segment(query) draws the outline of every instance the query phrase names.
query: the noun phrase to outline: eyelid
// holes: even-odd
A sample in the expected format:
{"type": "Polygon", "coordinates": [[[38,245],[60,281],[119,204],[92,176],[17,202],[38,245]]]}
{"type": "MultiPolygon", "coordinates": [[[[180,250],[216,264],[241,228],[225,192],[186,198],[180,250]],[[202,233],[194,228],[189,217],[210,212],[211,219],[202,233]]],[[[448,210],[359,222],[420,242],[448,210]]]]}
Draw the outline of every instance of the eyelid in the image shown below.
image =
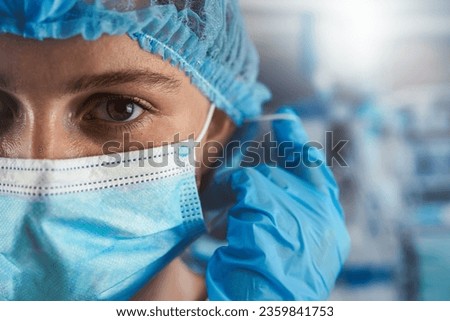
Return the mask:
{"type": "Polygon", "coordinates": [[[83,118],[92,113],[95,108],[106,102],[110,102],[116,100],[129,100],[143,109],[143,114],[133,120],[122,122],[113,122],[95,119],[93,123],[90,121],[85,122],[88,127],[85,127],[97,132],[102,135],[107,135],[107,136],[120,134],[124,132],[130,132],[138,129],[143,126],[144,122],[143,118],[152,120],[148,117],[144,117],[147,112],[149,117],[151,115],[156,115],[159,113],[159,109],[147,101],[138,97],[120,94],[102,93],[96,93],[88,98],[82,105],[83,106],[81,115],[79,117],[83,118]]]}
{"type": "Polygon", "coordinates": [[[154,105],[150,103],[145,100],[138,97],[119,94],[103,93],[99,93],[91,96],[85,101],[84,106],[88,106],[93,103],[95,103],[94,107],[90,108],[87,112],[91,111],[92,109],[96,107],[100,104],[108,101],[121,100],[128,99],[140,107],[149,112],[154,114],[158,112],[158,109],[154,105]]]}

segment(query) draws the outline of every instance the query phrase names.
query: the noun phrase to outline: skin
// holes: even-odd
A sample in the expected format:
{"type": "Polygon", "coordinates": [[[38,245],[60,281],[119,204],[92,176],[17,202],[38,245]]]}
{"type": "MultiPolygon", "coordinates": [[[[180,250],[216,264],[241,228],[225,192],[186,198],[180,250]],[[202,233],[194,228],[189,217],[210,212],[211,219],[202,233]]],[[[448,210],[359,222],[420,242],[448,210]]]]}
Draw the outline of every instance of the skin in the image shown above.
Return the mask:
{"type": "MultiPolygon", "coordinates": [[[[103,154],[105,142],[116,141],[122,144],[112,152],[121,152],[134,148],[123,145],[123,138],[126,133],[130,140],[148,148],[198,135],[203,126],[210,104],[207,98],[193,85],[185,74],[162,59],[141,49],[138,44],[127,36],[103,36],[95,41],[86,41],[79,37],[62,40],[49,39],[40,41],[9,35],[0,35],[0,157],[43,159],[66,159],[103,154]]],[[[146,285],[136,296],[136,300],[197,300],[206,298],[205,284],[202,277],[192,273],[178,257],[146,285]]],[[[225,143],[235,129],[232,121],[222,112],[216,110],[207,134],[202,143],[212,140],[225,143]]],[[[199,187],[208,170],[204,166],[197,171],[197,182],[199,187]]],[[[197,159],[202,159],[204,155],[201,148],[196,150],[197,159]]]]}

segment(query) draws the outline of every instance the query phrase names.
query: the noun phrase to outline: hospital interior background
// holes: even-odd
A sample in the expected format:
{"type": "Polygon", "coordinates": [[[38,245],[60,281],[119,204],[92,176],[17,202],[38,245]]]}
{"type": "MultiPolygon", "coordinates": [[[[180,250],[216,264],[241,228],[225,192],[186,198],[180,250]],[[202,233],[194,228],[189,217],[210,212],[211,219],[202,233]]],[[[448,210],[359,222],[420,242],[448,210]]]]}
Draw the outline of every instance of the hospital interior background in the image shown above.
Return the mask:
{"type": "Polygon", "coordinates": [[[281,0],[275,1],[241,0],[247,26],[261,54],[261,80],[273,90],[273,100],[267,108],[285,105],[294,107],[301,116],[313,140],[324,142],[325,131],[333,131],[333,141],[349,140],[341,152],[348,166],[332,166],[341,189],[341,196],[352,241],[352,250],[330,299],[341,300],[450,300],[450,0],[379,0],[373,1],[351,0],[333,1],[281,0]]]}

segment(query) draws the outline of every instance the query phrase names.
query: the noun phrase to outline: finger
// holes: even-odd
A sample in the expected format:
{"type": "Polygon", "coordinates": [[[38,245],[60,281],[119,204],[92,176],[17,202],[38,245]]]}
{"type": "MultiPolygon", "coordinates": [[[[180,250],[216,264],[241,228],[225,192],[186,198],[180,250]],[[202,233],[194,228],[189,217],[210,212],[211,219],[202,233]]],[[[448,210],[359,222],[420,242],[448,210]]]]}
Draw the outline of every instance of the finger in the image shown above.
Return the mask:
{"type": "Polygon", "coordinates": [[[208,293],[211,300],[265,300],[325,299],[338,273],[349,242],[342,235],[346,236],[344,223],[339,209],[333,206],[333,201],[310,192],[300,185],[305,184],[285,171],[275,168],[269,169],[271,178],[255,168],[246,168],[235,172],[230,177],[231,187],[236,196],[236,202],[229,212],[227,234],[228,245],[217,249],[208,265],[207,274],[208,293]],[[302,198],[290,197],[286,190],[287,185],[297,188],[302,198]],[[311,275],[317,275],[321,282],[312,282],[311,275]]]}
{"type": "Polygon", "coordinates": [[[273,126],[278,146],[280,146],[280,158],[284,163],[280,165],[293,174],[306,181],[321,191],[328,191],[329,187],[336,191],[337,186],[332,174],[326,163],[324,155],[317,147],[321,147],[318,142],[312,142],[309,138],[304,128],[300,119],[292,109],[288,108],[281,108],[276,113],[280,115],[291,115],[290,119],[280,120],[274,120],[273,126]]]}

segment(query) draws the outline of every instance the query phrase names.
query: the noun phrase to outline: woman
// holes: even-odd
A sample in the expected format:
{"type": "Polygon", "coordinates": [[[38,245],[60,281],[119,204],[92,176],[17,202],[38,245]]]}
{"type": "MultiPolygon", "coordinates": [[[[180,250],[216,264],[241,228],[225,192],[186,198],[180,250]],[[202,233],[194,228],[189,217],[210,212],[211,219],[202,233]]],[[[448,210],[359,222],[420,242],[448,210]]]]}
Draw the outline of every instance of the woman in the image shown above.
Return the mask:
{"type": "Polygon", "coordinates": [[[261,114],[261,104],[269,98],[268,90],[257,82],[257,55],[244,30],[236,1],[5,1],[0,1],[0,140],[0,211],[3,223],[0,232],[0,298],[8,300],[43,300],[206,299],[323,299],[327,297],[348,251],[348,241],[334,179],[317,152],[305,147],[307,139],[293,112],[283,110],[273,123],[277,140],[293,142],[293,149],[279,157],[275,167],[262,164],[244,167],[234,161],[218,166],[209,149],[193,147],[185,141],[192,139],[203,147],[217,141],[215,152],[226,151],[225,145],[237,127],[242,128],[237,135],[249,135],[252,131],[240,126],[261,114]],[[183,251],[206,230],[215,236],[221,233],[227,244],[205,258],[199,257],[194,250],[185,253],[184,260],[190,268],[179,258],[183,251]],[[286,161],[310,154],[319,166],[285,168],[286,161]],[[195,263],[207,262],[206,270],[193,272],[195,263]],[[202,207],[197,191],[202,190],[202,207]]]}

